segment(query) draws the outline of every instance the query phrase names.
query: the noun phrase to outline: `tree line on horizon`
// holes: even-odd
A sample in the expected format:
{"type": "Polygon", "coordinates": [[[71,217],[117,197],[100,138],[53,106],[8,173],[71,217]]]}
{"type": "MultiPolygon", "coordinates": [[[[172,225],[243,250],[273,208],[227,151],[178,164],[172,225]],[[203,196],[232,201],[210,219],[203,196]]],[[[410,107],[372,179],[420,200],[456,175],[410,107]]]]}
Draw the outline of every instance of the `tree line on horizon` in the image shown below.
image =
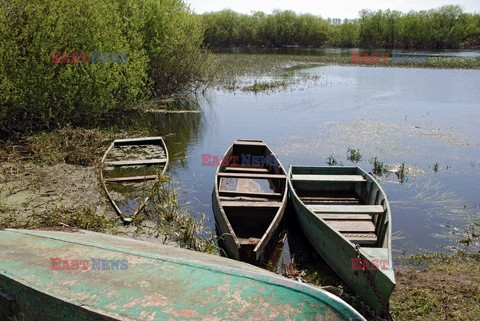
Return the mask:
{"type": "Polygon", "coordinates": [[[229,10],[201,14],[205,28],[204,44],[210,47],[254,46],[267,47],[285,47],[289,46],[312,47],[330,46],[339,47],[418,49],[441,49],[474,48],[480,46],[480,14],[463,12],[462,8],[457,5],[449,5],[426,11],[412,11],[405,13],[394,10],[360,10],[358,19],[346,19],[338,23],[339,19],[326,19],[310,14],[297,14],[291,10],[284,11],[276,10],[271,14],[266,14],[262,12],[254,12],[250,14],[242,14],[229,10]]]}

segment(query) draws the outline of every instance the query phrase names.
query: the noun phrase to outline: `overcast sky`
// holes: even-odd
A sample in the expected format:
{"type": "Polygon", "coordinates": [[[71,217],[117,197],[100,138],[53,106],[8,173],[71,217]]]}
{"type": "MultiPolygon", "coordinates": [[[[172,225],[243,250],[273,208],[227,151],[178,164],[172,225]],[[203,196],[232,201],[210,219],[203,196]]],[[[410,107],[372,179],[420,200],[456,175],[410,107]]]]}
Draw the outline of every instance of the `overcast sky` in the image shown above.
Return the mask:
{"type": "Polygon", "coordinates": [[[480,13],[480,0],[379,0],[368,0],[364,1],[354,0],[283,0],[185,0],[196,13],[202,13],[212,11],[218,11],[227,8],[243,13],[250,13],[253,11],[262,11],[266,13],[271,13],[273,9],[289,10],[293,10],[299,13],[309,13],[322,16],[324,18],[357,18],[358,12],[362,9],[381,10],[388,9],[397,10],[405,12],[412,10],[425,10],[439,7],[443,5],[456,4],[462,6],[465,12],[475,12],[480,13]]]}

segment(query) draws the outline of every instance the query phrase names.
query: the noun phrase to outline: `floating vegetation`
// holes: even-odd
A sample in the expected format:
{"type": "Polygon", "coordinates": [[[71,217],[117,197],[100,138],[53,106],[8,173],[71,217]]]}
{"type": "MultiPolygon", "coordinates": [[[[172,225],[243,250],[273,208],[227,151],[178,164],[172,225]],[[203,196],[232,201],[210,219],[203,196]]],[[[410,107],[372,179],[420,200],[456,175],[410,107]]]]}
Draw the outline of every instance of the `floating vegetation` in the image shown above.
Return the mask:
{"type": "Polygon", "coordinates": [[[406,168],[404,163],[402,163],[399,168],[399,169],[396,173],[396,175],[400,182],[403,183],[407,172],[406,168]]]}
{"type": "Polygon", "coordinates": [[[300,82],[314,80],[320,78],[316,75],[310,75],[300,70],[314,67],[320,65],[314,63],[315,57],[306,58],[298,55],[288,55],[250,54],[236,53],[234,54],[218,54],[218,64],[213,85],[219,89],[223,89],[231,91],[238,91],[236,90],[259,92],[276,89],[283,90],[300,82]]]}
{"type": "MultiPolygon", "coordinates": [[[[477,229],[480,227],[480,223],[473,223],[466,227],[464,231],[465,233],[463,238],[459,240],[459,243],[463,244],[465,247],[469,247],[476,244],[476,242],[480,237],[480,230],[477,229]]],[[[480,246],[479,248],[479,253],[480,251],[480,246]]]]}
{"type": "Polygon", "coordinates": [[[338,163],[338,162],[333,154],[331,154],[327,159],[327,164],[331,166],[339,164],[338,163]]]}
{"type": "Polygon", "coordinates": [[[348,160],[356,163],[361,160],[362,157],[359,149],[348,148],[347,152],[348,154],[347,158],[348,160]]]}
{"type": "Polygon", "coordinates": [[[253,85],[245,87],[241,90],[246,91],[251,91],[256,93],[259,92],[272,90],[277,89],[285,89],[288,85],[288,83],[284,80],[281,81],[263,82],[255,80],[253,85]]]}
{"type": "Polygon", "coordinates": [[[381,175],[383,174],[385,170],[385,166],[383,162],[378,161],[377,157],[373,157],[370,161],[370,164],[374,165],[372,171],[377,175],[381,175]]]}

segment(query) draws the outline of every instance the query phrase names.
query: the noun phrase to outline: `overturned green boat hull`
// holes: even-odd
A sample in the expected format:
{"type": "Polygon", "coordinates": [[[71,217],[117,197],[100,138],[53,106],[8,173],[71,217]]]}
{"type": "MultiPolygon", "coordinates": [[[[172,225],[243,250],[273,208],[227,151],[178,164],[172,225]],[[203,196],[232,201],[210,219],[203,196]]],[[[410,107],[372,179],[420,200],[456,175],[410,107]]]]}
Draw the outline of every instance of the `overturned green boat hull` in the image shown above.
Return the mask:
{"type": "Polygon", "coordinates": [[[0,230],[0,320],[19,315],[26,320],[193,320],[207,319],[250,320],[273,319],[348,320],[364,320],[356,311],[336,297],[320,289],[279,277],[254,266],[224,258],[162,245],[85,231],[78,233],[20,230],[0,230]]]}

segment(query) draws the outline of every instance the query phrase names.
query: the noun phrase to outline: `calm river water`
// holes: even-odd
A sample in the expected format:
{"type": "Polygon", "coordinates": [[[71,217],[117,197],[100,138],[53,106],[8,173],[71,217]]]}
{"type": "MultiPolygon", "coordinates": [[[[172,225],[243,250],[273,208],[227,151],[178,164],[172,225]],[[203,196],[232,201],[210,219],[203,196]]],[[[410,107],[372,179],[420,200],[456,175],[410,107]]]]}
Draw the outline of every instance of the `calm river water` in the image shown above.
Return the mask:
{"type": "Polygon", "coordinates": [[[452,246],[460,247],[458,240],[464,237],[466,227],[480,219],[480,70],[442,70],[436,69],[323,66],[297,71],[298,75],[316,76],[314,80],[301,82],[286,89],[268,93],[235,92],[211,90],[197,100],[202,113],[166,114],[153,114],[151,122],[152,133],[165,136],[172,160],[169,172],[191,212],[198,217],[205,213],[207,226],[214,227],[211,197],[216,166],[201,166],[201,154],[222,155],[234,140],[240,138],[264,140],[276,154],[286,169],[291,165],[326,165],[327,159],[332,154],[342,165],[354,165],[347,158],[347,148],[359,149],[363,159],[356,164],[368,171],[372,171],[371,158],[375,157],[386,164],[394,166],[404,164],[409,170],[407,177],[401,182],[394,173],[378,178],[389,198],[392,209],[395,254],[405,250],[409,253],[428,250],[445,251],[452,246]]]}

